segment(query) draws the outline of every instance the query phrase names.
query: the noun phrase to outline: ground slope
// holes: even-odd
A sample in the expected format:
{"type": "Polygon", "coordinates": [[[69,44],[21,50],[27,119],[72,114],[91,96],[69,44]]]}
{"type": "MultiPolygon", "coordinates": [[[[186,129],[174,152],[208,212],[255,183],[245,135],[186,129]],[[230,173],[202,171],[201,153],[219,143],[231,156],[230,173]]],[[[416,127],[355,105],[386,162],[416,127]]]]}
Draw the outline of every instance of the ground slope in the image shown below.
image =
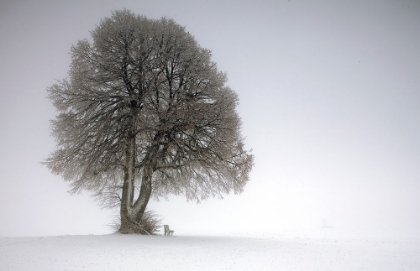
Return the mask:
{"type": "Polygon", "coordinates": [[[383,241],[295,238],[269,238],[174,236],[170,237],[158,236],[139,236],[114,234],[99,236],[68,236],[48,237],[0,238],[0,270],[32,270],[37,271],[58,270],[102,270],[201,270],[354,270],[420,270],[420,241],[383,241]]]}

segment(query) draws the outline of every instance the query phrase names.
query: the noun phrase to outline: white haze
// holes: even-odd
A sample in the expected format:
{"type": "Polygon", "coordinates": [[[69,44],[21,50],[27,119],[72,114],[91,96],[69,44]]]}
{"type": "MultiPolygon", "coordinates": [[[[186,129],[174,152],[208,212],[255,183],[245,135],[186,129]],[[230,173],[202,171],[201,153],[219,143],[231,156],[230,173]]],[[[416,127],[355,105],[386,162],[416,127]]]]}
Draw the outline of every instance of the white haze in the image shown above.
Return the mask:
{"type": "Polygon", "coordinates": [[[87,193],[71,196],[66,192],[70,187],[58,176],[54,176],[40,164],[54,148],[54,140],[49,135],[49,120],[55,117],[54,109],[46,97],[46,88],[67,75],[70,46],[80,39],[86,38],[103,17],[110,16],[112,10],[125,8],[152,18],[168,17],[174,19],[196,37],[201,45],[213,51],[213,59],[220,69],[227,72],[230,86],[238,93],[240,100],[238,111],[243,121],[243,133],[247,147],[253,149],[256,163],[249,182],[242,195],[227,195],[224,200],[210,199],[197,204],[175,196],[152,201],[149,207],[180,234],[272,233],[321,234],[326,231],[349,236],[382,236],[417,237],[420,218],[420,123],[418,119],[420,115],[420,2],[415,0],[359,1],[311,1],[307,0],[239,1],[21,1],[0,2],[0,202],[0,236],[27,236],[77,234],[102,234],[112,232],[107,224],[113,221],[117,211],[101,210],[87,193]]]}

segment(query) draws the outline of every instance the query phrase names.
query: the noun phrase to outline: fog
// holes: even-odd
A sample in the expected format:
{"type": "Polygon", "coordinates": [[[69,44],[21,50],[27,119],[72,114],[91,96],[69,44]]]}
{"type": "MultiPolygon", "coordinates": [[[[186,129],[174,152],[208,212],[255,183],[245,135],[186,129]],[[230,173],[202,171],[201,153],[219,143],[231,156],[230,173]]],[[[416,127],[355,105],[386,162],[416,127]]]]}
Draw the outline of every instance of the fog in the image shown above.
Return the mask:
{"type": "Polygon", "coordinates": [[[50,135],[49,121],[57,114],[47,97],[46,88],[68,75],[70,46],[80,39],[89,38],[89,32],[114,10],[124,8],[151,18],[169,17],[175,20],[195,36],[200,45],[213,51],[213,59],[221,70],[228,73],[228,85],[238,93],[240,101],[238,112],[242,119],[242,132],[247,148],[253,150],[255,165],[249,182],[241,195],[227,195],[222,199],[209,199],[198,204],[177,196],[151,200],[149,205],[177,234],[286,233],[317,233],[334,232],[346,235],[418,236],[420,217],[420,88],[420,2],[415,0],[355,1],[264,0],[260,1],[106,1],[5,1],[0,2],[0,218],[0,236],[22,236],[108,233],[112,231],[107,225],[115,219],[116,210],[101,210],[87,192],[77,195],[68,195],[69,185],[59,176],[55,176],[40,164],[55,148],[55,141],[50,135]]]}

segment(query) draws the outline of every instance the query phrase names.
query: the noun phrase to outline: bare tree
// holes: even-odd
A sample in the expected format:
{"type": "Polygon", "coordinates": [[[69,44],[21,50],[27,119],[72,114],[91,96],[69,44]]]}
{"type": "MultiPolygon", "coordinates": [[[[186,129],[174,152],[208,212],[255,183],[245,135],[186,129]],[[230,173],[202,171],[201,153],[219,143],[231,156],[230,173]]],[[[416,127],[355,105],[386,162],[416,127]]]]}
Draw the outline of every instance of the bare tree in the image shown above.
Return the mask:
{"type": "Polygon", "coordinates": [[[226,76],[217,70],[216,64],[211,61],[211,52],[199,46],[193,37],[182,27],[169,19],[151,20],[124,10],[114,12],[112,17],[104,19],[91,34],[93,41],[81,40],[71,50],[72,59],[69,77],[49,88],[49,97],[60,114],[52,122],[53,134],[57,142],[57,148],[45,162],[53,173],[58,174],[71,183],[73,192],[84,190],[94,191],[106,206],[120,205],[121,232],[142,232],[141,221],[151,195],[158,197],[169,193],[186,195],[188,199],[198,200],[231,192],[240,193],[247,182],[253,163],[253,156],[244,150],[240,130],[241,122],[236,110],[238,97],[226,84],[226,76]]]}

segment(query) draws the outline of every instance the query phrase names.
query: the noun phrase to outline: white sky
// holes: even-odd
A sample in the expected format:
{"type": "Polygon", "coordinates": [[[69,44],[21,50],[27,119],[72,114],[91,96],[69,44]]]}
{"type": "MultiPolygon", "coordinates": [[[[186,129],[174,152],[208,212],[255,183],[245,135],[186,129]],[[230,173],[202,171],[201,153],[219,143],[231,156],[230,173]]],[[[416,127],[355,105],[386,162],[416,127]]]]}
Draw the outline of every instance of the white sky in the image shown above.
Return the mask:
{"type": "Polygon", "coordinates": [[[196,37],[201,45],[213,51],[213,59],[229,77],[229,85],[238,93],[240,100],[239,113],[243,121],[243,133],[248,148],[252,148],[256,158],[250,182],[241,196],[231,195],[222,200],[213,199],[197,204],[180,197],[169,196],[168,200],[154,201],[149,204],[177,233],[218,233],[236,231],[260,231],[273,232],[329,226],[335,229],[364,233],[393,232],[416,233],[420,223],[420,3],[415,0],[314,1],[310,0],[234,1],[141,1],[114,1],[110,0],[80,1],[4,1],[0,1],[0,155],[0,236],[11,236],[106,233],[111,231],[106,225],[113,221],[113,212],[99,209],[87,193],[72,196],[67,193],[68,185],[58,176],[54,176],[40,164],[55,147],[54,139],[50,137],[49,120],[55,117],[54,108],[46,98],[46,88],[66,76],[70,62],[70,46],[89,35],[102,18],[110,16],[112,10],[125,8],[151,18],[169,17],[174,19],[196,37]]]}

